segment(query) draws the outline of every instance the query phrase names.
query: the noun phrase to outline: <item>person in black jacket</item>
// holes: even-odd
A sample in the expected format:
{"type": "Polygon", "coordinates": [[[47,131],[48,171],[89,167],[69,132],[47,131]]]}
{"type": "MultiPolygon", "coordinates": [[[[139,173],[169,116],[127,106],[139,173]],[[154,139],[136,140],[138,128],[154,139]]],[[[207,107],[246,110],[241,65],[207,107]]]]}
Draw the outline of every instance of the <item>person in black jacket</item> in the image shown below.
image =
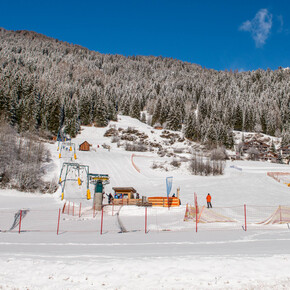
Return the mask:
{"type": "Polygon", "coordinates": [[[106,194],[108,197],[108,204],[111,204],[113,197],[111,193],[109,194],[110,195],[106,194]]]}

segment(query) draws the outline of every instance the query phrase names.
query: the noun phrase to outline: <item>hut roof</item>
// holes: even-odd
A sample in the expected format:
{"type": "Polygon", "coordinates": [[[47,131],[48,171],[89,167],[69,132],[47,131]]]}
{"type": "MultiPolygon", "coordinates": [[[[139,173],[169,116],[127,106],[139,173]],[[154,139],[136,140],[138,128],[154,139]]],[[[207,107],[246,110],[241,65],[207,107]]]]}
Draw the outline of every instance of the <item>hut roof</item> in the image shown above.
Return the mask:
{"type": "Polygon", "coordinates": [[[78,146],[80,146],[87,143],[90,147],[92,145],[90,144],[86,141],[85,141],[78,146]]]}
{"type": "Polygon", "coordinates": [[[119,192],[126,193],[126,192],[130,193],[131,192],[136,193],[137,191],[132,187],[113,187],[113,189],[116,193],[119,192]]]}

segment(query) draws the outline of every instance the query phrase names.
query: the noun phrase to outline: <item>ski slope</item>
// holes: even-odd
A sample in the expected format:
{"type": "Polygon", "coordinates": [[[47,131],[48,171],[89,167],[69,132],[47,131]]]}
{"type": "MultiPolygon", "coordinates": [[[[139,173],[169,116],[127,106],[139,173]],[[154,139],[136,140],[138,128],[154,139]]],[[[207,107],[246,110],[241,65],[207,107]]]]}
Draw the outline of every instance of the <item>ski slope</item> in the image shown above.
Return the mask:
{"type": "MultiPolygon", "coordinates": [[[[53,195],[46,195],[23,193],[13,190],[0,190],[0,225],[10,223],[2,212],[9,211],[15,213],[20,209],[30,209],[23,221],[24,228],[31,223],[45,224],[51,231],[0,232],[0,289],[147,289],[290,289],[290,241],[289,230],[286,224],[251,227],[245,233],[240,226],[235,229],[224,227],[207,227],[206,223],[196,234],[193,222],[188,224],[181,230],[173,223],[179,220],[178,227],[182,222],[186,203],[193,203],[193,193],[197,193],[199,206],[204,206],[206,194],[211,192],[213,209],[247,205],[261,218],[269,216],[256,206],[273,207],[290,204],[290,188],[267,176],[268,171],[289,171],[289,166],[260,162],[239,161],[227,163],[225,175],[214,177],[204,177],[192,176],[183,164],[178,170],[166,171],[151,169],[152,162],[163,162],[168,157],[162,158],[153,152],[137,153],[133,159],[140,172],[135,169],[131,161],[132,152],[127,152],[110,143],[110,138],[102,137],[107,128],[83,127],[81,134],[71,141],[77,146],[86,140],[92,145],[91,152],[81,152],[77,150],[77,162],[90,167],[90,173],[110,174],[110,184],[105,187],[107,193],[112,192],[113,186],[131,186],[137,189],[141,196],[166,196],[165,177],[173,176],[173,193],[180,186],[182,206],[177,209],[148,209],[149,217],[149,232],[144,234],[144,208],[121,208],[120,216],[125,226],[129,229],[128,233],[120,233],[115,216],[105,215],[104,234],[100,236],[99,227],[100,216],[70,219],[75,231],[63,231],[57,236],[55,231],[57,223],[56,212],[64,205],[60,199],[61,189],[53,195]],[[166,225],[166,231],[155,229],[156,225],[166,225]],[[112,145],[110,151],[101,147],[104,143],[112,145]],[[140,226],[140,230],[130,230],[140,226]],[[42,214],[48,212],[49,216],[42,214]]],[[[153,140],[160,141],[160,133],[145,124],[125,116],[120,116],[116,126],[126,129],[128,126],[135,127],[144,132],[153,140]]],[[[86,201],[85,186],[80,186],[73,180],[66,188],[65,199],[72,202],[86,202],[87,207],[91,206],[92,201],[86,201]]],[[[69,154],[64,158],[58,159],[57,145],[48,145],[52,153],[53,161],[48,167],[47,177],[58,179],[62,163],[71,161],[69,154]]],[[[61,222],[70,218],[63,215],[61,222]]]]}
{"type": "MultiPolygon", "coordinates": [[[[289,165],[276,164],[265,162],[243,161],[228,161],[224,176],[211,176],[207,177],[193,176],[184,166],[180,169],[169,172],[151,169],[152,163],[158,161],[171,158],[165,157],[161,158],[155,153],[149,152],[128,152],[121,148],[117,148],[116,144],[110,142],[110,138],[102,137],[108,128],[83,127],[82,133],[72,140],[77,146],[87,140],[92,146],[93,151],[87,152],[77,151],[77,162],[90,166],[90,172],[94,173],[109,174],[111,182],[106,188],[106,192],[112,192],[111,188],[117,186],[133,186],[141,195],[150,196],[166,196],[166,187],[165,180],[167,176],[173,176],[173,183],[172,192],[176,192],[176,188],[180,187],[182,204],[193,203],[193,193],[197,193],[198,199],[201,204],[205,204],[205,197],[209,191],[213,198],[212,202],[216,207],[249,204],[269,205],[290,203],[289,196],[289,188],[268,177],[266,173],[269,171],[289,171],[289,165]],[[140,173],[134,168],[131,162],[131,153],[135,153],[134,162],[140,170],[140,173]],[[111,150],[109,151],[101,146],[103,143],[110,144],[111,150]]],[[[120,128],[134,127],[150,136],[148,138],[154,138],[158,141],[160,140],[157,135],[158,131],[139,121],[126,116],[121,116],[116,124],[120,128]],[[151,131],[156,131],[153,137],[151,131]]]]}

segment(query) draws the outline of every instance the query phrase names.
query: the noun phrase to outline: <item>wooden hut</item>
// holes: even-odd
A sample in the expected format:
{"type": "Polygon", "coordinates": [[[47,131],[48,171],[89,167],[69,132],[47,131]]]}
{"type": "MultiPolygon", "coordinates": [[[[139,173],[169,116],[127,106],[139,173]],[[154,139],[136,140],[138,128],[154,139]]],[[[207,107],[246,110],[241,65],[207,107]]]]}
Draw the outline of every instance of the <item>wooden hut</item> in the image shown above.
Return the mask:
{"type": "Polygon", "coordinates": [[[91,145],[86,141],[85,141],[79,145],[79,151],[90,151],[90,147],[91,145]]]}
{"type": "Polygon", "coordinates": [[[115,190],[115,195],[118,196],[120,197],[118,198],[130,199],[134,199],[134,193],[138,192],[132,187],[113,187],[114,192],[115,190]]]}
{"type": "Polygon", "coordinates": [[[117,205],[136,205],[141,202],[141,199],[137,199],[135,195],[134,194],[138,195],[137,194],[137,191],[132,187],[113,187],[114,193],[115,191],[114,198],[114,204],[117,205]]]}

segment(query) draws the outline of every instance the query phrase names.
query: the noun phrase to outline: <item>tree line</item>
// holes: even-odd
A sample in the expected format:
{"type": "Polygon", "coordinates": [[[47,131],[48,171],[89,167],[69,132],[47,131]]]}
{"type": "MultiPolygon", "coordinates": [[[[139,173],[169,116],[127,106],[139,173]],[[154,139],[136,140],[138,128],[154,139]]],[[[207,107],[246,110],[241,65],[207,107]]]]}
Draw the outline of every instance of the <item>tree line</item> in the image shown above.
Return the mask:
{"type": "Polygon", "coordinates": [[[47,136],[56,135],[59,129],[64,126],[67,133],[73,137],[78,133],[81,125],[95,124],[97,126],[106,126],[110,120],[116,120],[118,112],[147,122],[151,125],[158,124],[168,129],[183,130],[185,136],[191,140],[212,146],[223,145],[229,148],[233,146],[233,130],[264,133],[282,138],[282,145],[290,144],[290,70],[282,68],[242,72],[234,71],[220,71],[204,68],[198,65],[169,58],[148,56],[128,56],[103,54],[75,45],[59,41],[34,32],[24,31],[8,31],[2,28],[0,32],[0,114],[19,132],[34,132],[47,136]],[[148,114],[140,116],[145,109],[148,114]]]}

